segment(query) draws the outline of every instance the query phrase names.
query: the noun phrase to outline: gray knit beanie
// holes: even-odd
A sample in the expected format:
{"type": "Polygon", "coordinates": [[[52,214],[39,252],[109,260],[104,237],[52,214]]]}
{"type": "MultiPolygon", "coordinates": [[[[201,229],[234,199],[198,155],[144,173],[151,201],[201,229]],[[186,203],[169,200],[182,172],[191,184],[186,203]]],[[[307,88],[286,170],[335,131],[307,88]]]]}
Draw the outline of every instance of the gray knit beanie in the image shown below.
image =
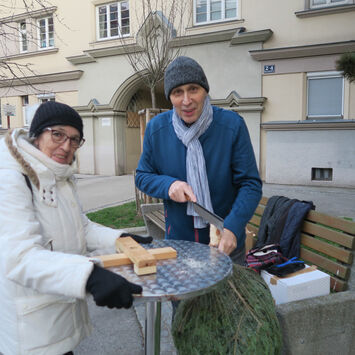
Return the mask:
{"type": "Polygon", "coordinates": [[[82,120],[80,116],[74,109],[69,106],[65,104],[53,101],[50,101],[43,103],[39,106],[34,115],[30,128],[30,137],[38,137],[42,133],[45,128],[57,125],[64,125],[71,126],[77,129],[80,134],[80,138],[84,137],[83,136],[83,124],[82,120]]]}
{"type": "Polygon", "coordinates": [[[180,56],[170,63],[165,72],[164,81],[164,89],[166,98],[169,100],[170,92],[175,88],[179,86],[191,83],[195,83],[201,86],[209,93],[209,85],[206,77],[204,72],[202,68],[194,59],[184,56],[180,56]]]}

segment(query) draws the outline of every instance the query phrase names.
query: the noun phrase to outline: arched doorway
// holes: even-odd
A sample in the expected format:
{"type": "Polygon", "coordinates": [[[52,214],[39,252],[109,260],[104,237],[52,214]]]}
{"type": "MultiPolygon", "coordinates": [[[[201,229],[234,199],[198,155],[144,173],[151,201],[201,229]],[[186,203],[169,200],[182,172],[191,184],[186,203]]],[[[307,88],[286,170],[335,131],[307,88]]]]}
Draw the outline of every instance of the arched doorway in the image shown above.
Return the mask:
{"type": "MultiPolygon", "coordinates": [[[[138,74],[135,74],[127,79],[117,90],[113,96],[111,102],[114,111],[124,112],[126,117],[125,138],[125,173],[130,174],[136,169],[141,152],[139,117],[138,112],[147,108],[151,108],[151,98],[149,88],[145,87],[144,84],[138,74]]],[[[156,86],[156,97],[158,107],[164,109],[171,109],[171,103],[165,99],[163,81],[156,86]]]]}

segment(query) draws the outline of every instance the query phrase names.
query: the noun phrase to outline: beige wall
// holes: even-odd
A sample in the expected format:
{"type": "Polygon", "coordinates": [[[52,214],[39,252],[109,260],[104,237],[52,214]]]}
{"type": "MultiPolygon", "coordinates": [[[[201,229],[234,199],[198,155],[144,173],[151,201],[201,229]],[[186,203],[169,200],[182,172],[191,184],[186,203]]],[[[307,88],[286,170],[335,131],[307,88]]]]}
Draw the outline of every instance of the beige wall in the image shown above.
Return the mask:
{"type": "Polygon", "coordinates": [[[305,82],[305,75],[301,72],[296,74],[287,74],[267,76],[263,76],[263,91],[262,96],[267,97],[267,99],[262,117],[262,122],[277,121],[295,121],[304,119],[304,112],[303,108],[305,104],[303,95],[305,82]]]}
{"type": "Polygon", "coordinates": [[[280,0],[270,0],[266,1],[254,0],[243,1],[242,10],[242,16],[245,20],[244,25],[248,31],[254,31],[269,28],[275,33],[264,45],[264,49],[273,48],[295,46],[318,43],[328,43],[341,41],[354,40],[355,26],[355,11],[346,12],[320,16],[301,18],[296,16],[295,12],[305,10],[305,0],[294,0],[290,1],[280,0]]]}

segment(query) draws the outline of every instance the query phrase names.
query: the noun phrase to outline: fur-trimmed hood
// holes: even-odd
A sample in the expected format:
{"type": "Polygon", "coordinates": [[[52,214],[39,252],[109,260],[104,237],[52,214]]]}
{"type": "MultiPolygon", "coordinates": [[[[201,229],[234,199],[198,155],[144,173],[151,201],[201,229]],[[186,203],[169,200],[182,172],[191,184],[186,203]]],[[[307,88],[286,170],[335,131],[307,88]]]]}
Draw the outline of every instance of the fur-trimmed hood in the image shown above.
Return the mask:
{"type": "Polygon", "coordinates": [[[64,179],[73,180],[76,169],[76,164],[74,163],[71,165],[60,164],[48,157],[34,146],[28,136],[28,130],[21,128],[10,130],[0,144],[0,169],[9,169],[16,170],[29,177],[32,184],[38,191],[43,201],[47,204],[52,206],[56,206],[56,181],[64,179]]]}

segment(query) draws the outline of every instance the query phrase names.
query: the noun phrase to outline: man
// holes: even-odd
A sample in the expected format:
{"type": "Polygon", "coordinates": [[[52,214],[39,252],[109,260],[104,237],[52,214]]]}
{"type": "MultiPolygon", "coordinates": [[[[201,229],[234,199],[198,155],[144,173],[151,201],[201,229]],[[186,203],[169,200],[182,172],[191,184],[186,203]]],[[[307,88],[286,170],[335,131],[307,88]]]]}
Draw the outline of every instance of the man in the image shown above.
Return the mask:
{"type": "Polygon", "coordinates": [[[150,196],[164,199],[166,226],[166,239],[180,239],[209,244],[209,224],[195,213],[190,200],[199,203],[209,210],[224,218],[224,228],[218,248],[230,256],[234,262],[243,264],[245,251],[245,227],[255,210],[262,195],[261,184],[248,131],[243,119],[234,112],[211,106],[208,94],[209,85],[202,67],[193,59],[183,56],[175,59],[167,68],[164,79],[165,96],[172,102],[173,110],[160,114],[152,119],[146,127],[143,150],[137,169],[136,184],[139,189],[150,196]]]}

